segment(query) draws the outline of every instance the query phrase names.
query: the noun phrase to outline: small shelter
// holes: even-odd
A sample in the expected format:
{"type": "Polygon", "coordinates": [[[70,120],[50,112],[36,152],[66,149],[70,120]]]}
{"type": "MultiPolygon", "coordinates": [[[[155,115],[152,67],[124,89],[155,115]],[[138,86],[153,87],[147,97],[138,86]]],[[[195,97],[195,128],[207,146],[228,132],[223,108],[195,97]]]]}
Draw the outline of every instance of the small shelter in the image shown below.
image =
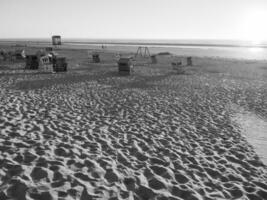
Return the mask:
{"type": "Polygon", "coordinates": [[[27,55],[26,58],[26,64],[25,69],[28,69],[35,70],[39,68],[39,60],[37,55],[27,55]]]}
{"type": "Polygon", "coordinates": [[[95,52],[93,52],[92,55],[92,59],[94,63],[100,63],[100,57],[99,53],[95,52]]]}
{"type": "Polygon", "coordinates": [[[61,72],[65,71],[63,72],[67,71],[67,66],[66,57],[54,57],[53,60],[53,70],[56,72],[61,72]]]}
{"type": "Polygon", "coordinates": [[[118,61],[118,68],[119,74],[125,74],[130,75],[133,71],[133,66],[132,57],[121,57],[118,61]]]}
{"type": "Polygon", "coordinates": [[[55,36],[52,36],[52,44],[55,46],[63,44],[61,42],[61,36],[57,35],[53,35],[55,36]]]}

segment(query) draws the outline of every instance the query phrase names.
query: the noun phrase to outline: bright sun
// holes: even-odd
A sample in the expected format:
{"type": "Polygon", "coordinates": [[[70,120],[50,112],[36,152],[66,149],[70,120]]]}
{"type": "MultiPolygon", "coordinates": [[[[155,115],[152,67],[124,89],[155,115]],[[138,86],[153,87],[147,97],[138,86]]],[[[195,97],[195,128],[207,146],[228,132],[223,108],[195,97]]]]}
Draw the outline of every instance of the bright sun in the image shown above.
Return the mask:
{"type": "Polygon", "coordinates": [[[242,39],[251,41],[253,43],[251,44],[257,45],[261,44],[263,41],[267,39],[267,27],[266,23],[267,17],[267,9],[261,8],[262,7],[258,7],[256,8],[250,8],[245,15],[243,19],[242,30],[242,39]]]}

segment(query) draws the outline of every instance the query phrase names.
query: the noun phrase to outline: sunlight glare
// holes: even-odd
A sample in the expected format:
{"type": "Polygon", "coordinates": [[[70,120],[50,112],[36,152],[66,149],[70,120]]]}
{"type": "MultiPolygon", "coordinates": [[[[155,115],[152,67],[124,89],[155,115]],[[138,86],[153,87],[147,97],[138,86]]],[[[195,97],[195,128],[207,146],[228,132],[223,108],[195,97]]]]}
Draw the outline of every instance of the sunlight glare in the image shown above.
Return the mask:
{"type": "Polygon", "coordinates": [[[267,35],[267,27],[266,23],[267,15],[267,9],[266,9],[263,7],[254,7],[256,8],[249,9],[246,13],[243,19],[242,30],[242,39],[246,40],[251,41],[252,45],[260,45],[266,39],[267,35]]]}
{"type": "Polygon", "coordinates": [[[258,53],[264,51],[264,49],[259,47],[251,47],[253,48],[249,48],[249,51],[252,53],[258,53]]]}

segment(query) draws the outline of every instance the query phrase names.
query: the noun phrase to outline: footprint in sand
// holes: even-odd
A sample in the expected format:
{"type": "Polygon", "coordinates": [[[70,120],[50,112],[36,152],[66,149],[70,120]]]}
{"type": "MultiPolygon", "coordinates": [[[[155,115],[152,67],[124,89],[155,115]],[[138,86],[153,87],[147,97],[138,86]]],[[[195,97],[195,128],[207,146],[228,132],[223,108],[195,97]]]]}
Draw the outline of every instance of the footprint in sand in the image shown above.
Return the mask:
{"type": "Polygon", "coordinates": [[[7,192],[7,196],[15,198],[15,199],[26,200],[25,196],[26,194],[26,192],[28,188],[26,184],[18,180],[13,180],[9,183],[12,184],[11,187],[8,188],[7,192]]]}
{"type": "Polygon", "coordinates": [[[156,190],[166,189],[167,187],[165,184],[156,178],[153,178],[148,181],[150,187],[156,190]]]}
{"type": "Polygon", "coordinates": [[[38,181],[41,179],[46,178],[48,178],[48,174],[46,170],[44,168],[40,167],[34,167],[30,175],[31,176],[33,180],[38,181]]]}

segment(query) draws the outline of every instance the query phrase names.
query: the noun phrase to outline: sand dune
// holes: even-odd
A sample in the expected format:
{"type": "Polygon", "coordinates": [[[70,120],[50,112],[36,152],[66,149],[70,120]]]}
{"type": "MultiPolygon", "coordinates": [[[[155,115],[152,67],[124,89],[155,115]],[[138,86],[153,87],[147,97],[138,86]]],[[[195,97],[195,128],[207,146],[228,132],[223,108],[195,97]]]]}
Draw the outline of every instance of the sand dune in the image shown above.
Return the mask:
{"type": "MultiPolygon", "coordinates": [[[[229,103],[234,100],[233,95],[238,89],[234,90],[230,77],[218,78],[218,75],[193,72],[189,75],[170,74],[168,70],[164,76],[158,76],[159,71],[147,77],[131,76],[133,77],[106,76],[96,79],[83,80],[66,84],[54,84],[46,88],[20,89],[24,81],[48,80],[49,75],[21,75],[0,77],[0,146],[0,199],[15,199],[19,200],[30,199],[79,199],[83,200],[92,199],[210,199],[265,199],[267,195],[267,169],[248,142],[240,133],[239,127],[232,121],[229,103]],[[134,84],[140,81],[144,84],[134,84]]],[[[49,78],[59,79],[67,75],[56,74],[49,78]]]]}

